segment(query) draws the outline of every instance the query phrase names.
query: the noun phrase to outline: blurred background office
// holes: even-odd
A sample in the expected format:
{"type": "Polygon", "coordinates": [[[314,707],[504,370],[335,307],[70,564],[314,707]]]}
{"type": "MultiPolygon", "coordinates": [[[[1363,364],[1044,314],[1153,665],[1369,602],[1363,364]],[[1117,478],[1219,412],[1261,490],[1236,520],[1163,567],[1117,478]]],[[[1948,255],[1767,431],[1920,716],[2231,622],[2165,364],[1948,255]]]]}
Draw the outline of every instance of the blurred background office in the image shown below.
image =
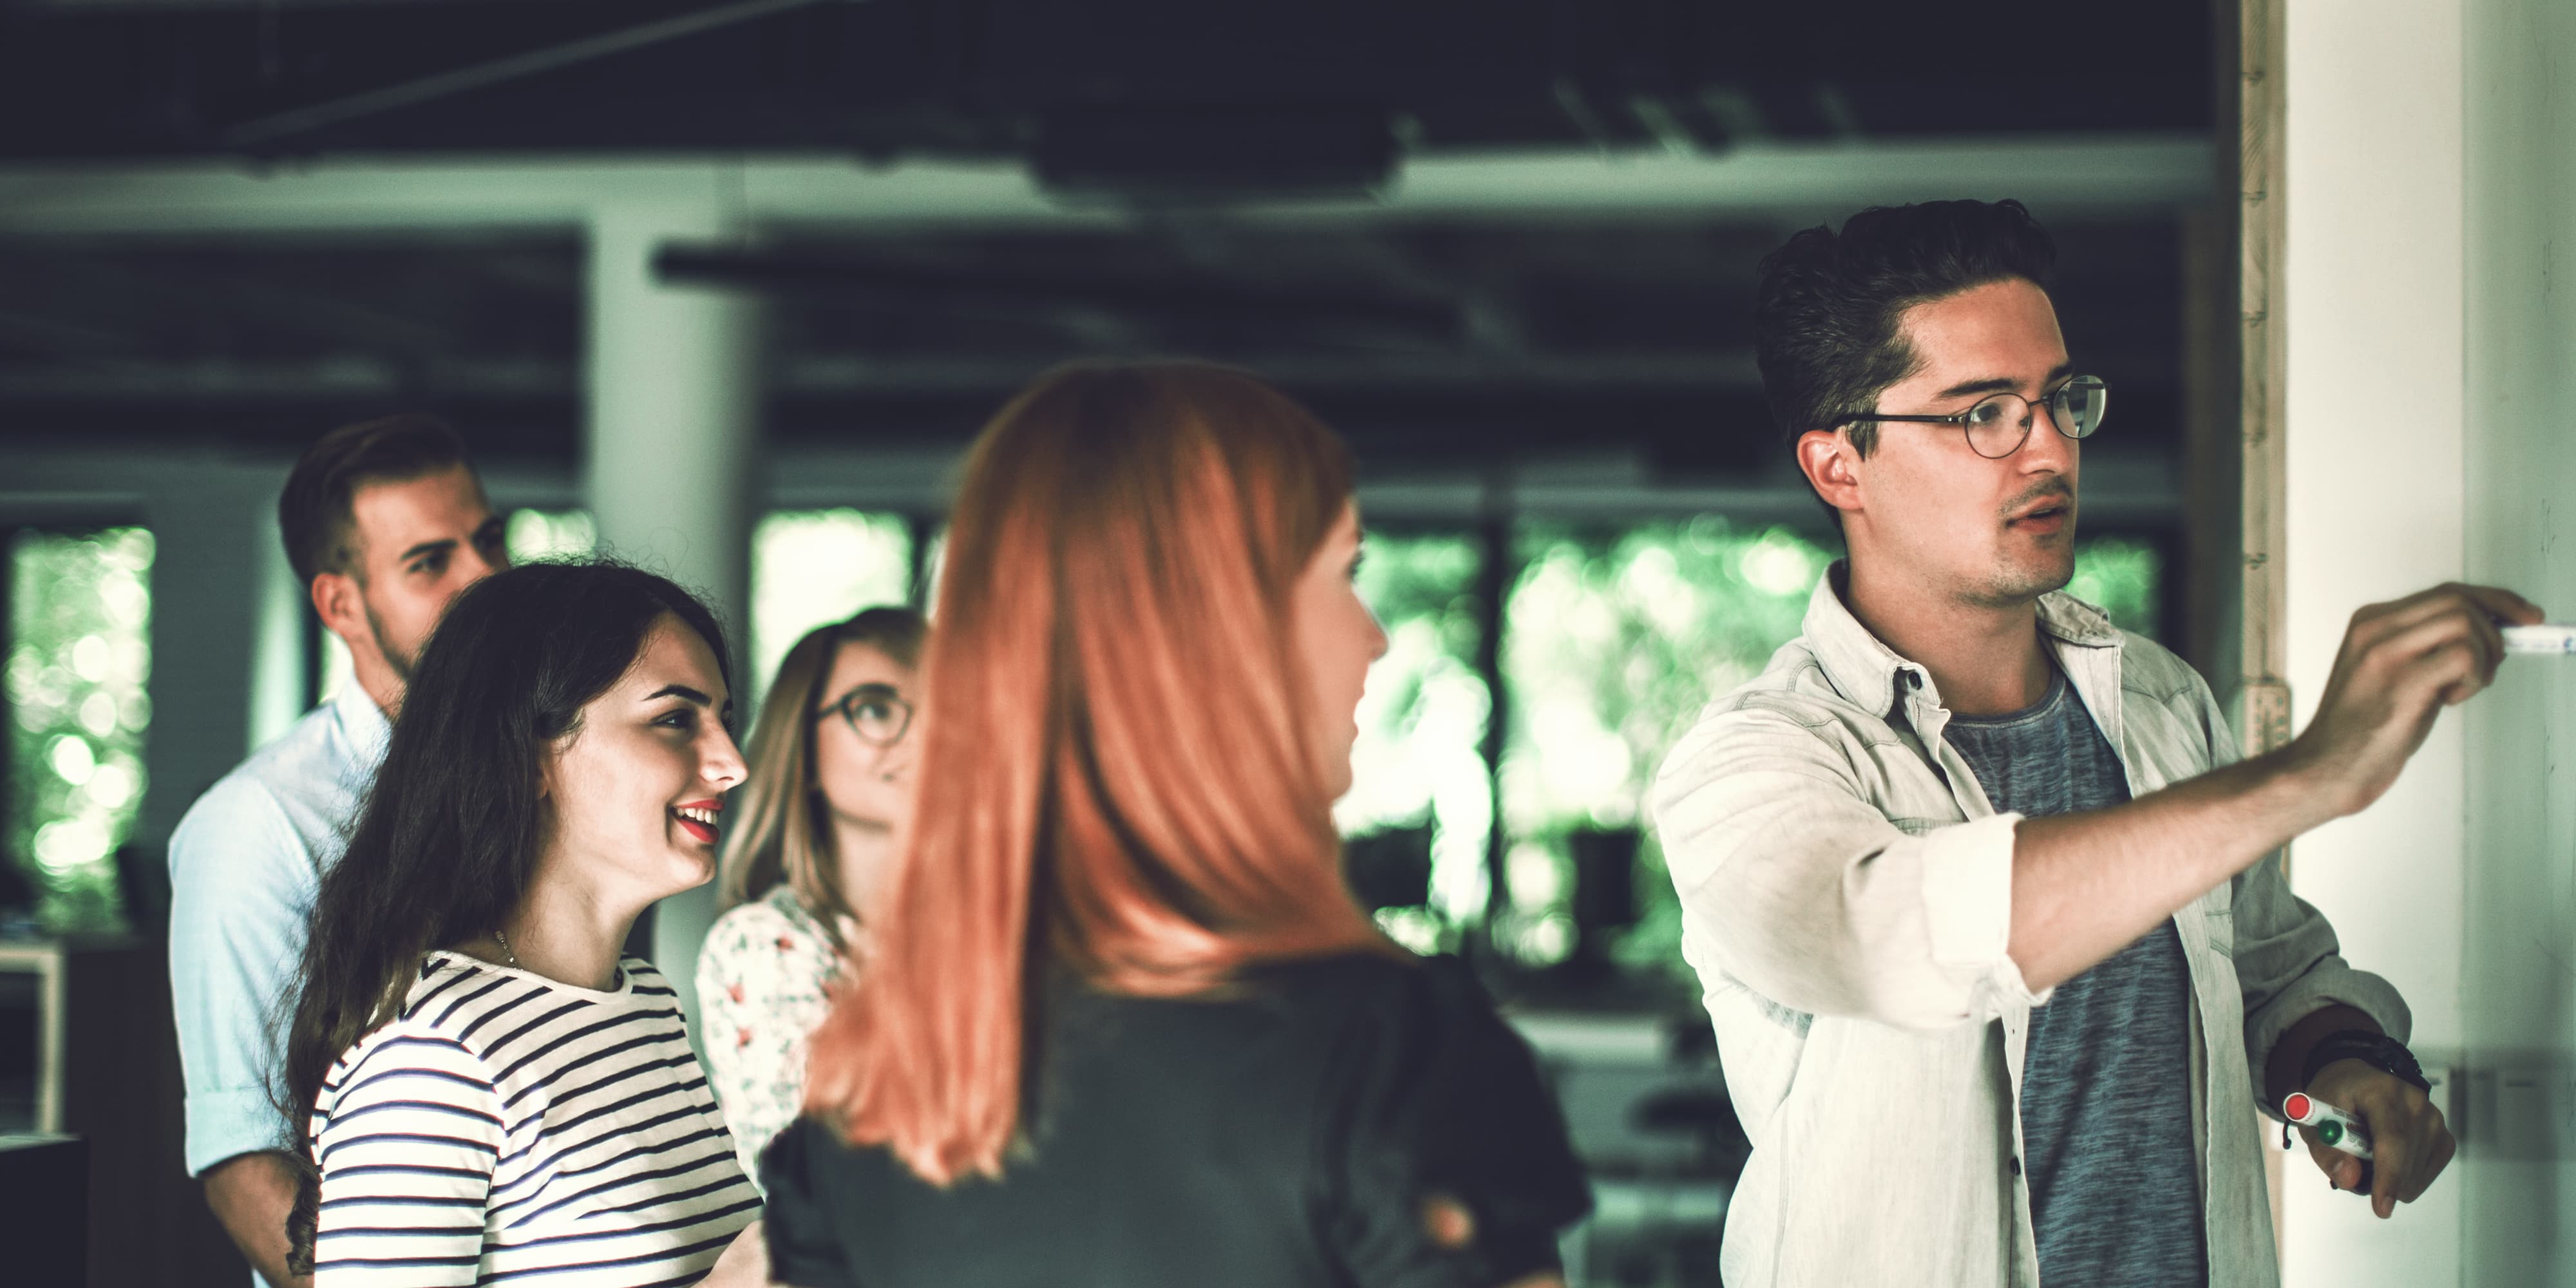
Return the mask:
{"type": "MultiPolygon", "coordinates": [[[[2469,256],[2468,221],[2566,229],[2567,199],[2515,174],[2522,149],[2576,136],[2544,89],[2572,24],[2537,0],[1800,6],[1677,0],[1260,0],[20,0],[0,6],[0,711],[0,1133],[75,1133],[87,1141],[86,1273],[93,1284],[240,1282],[178,1161],[176,1085],[155,935],[167,908],[162,846],[195,794],[347,678],[276,545],[273,499],[295,453],[329,426],[409,408],[446,416],[471,442],[517,557],[615,552],[704,590],[738,632],[754,685],[801,632],[871,603],[928,602],[955,452],[1006,394],[1051,363],[1088,354],[1194,354],[1246,365],[1308,401],[1358,449],[1371,552],[1361,577],[1393,643],[1371,678],[1346,829],[1354,884],[1403,943],[1467,956],[1541,1050],[1594,1174],[1601,1211],[1569,1246],[1571,1278],[1591,1287],[1713,1284],[1718,1227],[1743,1150],[1678,940],[1676,901],[1639,808],[1649,774],[1701,701],[1747,678],[1791,634],[1835,541],[1763,410],[1748,321],[1756,261],[1793,230],[1876,203],[2018,196],[2060,239],[2059,309],[2076,360],[2115,391],[2105,434],[2087,443],[2077,593],[2179,651],[2247,712],[2252,747],[2312,698],[2344,616],[2361,602],[2498,564],[2469,496],[2512,501],[2541,442],[2471,433],[2474,399],[2551,393],[2529,362],[2473,395],[2461,367],[2478,319],[2562,328],[2517,259],[2469,256]],[[2329,401],[2365,375],[2387,415],[2329,401]]],[[[2473,1079],[2471,983],[2528,963],[2478,957],[2465,782],[2477,745],[2452,732],[2410,813],[2449,831],[2318,840],[2362,853],[2299,883],[2344,926],[2347,949],[2406,988],[2453,1084],[2473,1079]]],[[[2464,1202],[2485,1141],[2464,1122],[2464,1165],[2388,1231],[2293,1193],[2282,1218],[2293,1283],[2533,1282],[2482,1245],[2464,1202]]],[[[657,910],[652,955],[684,990],[714,902],[706,889],[657,910]]],[[[2545,1099],[2565,1119],[2567,1069],[2548,1035],[2513,1040],[2545,1099]]],[[[2496,1034],[2570,1018],[2539,996],[2491,1020],[2496,1034]]],[[[2500,812],[2546,856],[2565,822],[2500,812]]],[[[2517,570],[2545,604],[2568,555],[2517,570]]],[[[2555,1178],[2556,1143],[2496,1157],[2555,1178]]]]}

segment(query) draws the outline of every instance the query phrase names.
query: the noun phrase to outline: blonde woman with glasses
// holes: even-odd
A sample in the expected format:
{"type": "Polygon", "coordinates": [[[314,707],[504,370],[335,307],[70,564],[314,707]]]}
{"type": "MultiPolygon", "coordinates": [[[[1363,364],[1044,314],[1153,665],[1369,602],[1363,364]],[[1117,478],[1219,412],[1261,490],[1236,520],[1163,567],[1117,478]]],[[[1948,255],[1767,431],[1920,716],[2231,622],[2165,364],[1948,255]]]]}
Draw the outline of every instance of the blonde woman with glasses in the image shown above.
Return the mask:
{"type": "Polygon", "coordinates": [[[804,1093],[806,1037],[827,1011],[826,991],[856,944],[859,908],[910,815],[915,743],[909,736],[918,695],[916,664],[926,630],[923,616],[909,608],[878,607],[808,633],[784,656],[749,743],[749,776],[738,794],[720,868],[720,897],[729,909],[713,926],[699,958],[697,974],[707,1064],[745,1169],[756,1176],[759,1153],[798,1114],[804,1093]]]}

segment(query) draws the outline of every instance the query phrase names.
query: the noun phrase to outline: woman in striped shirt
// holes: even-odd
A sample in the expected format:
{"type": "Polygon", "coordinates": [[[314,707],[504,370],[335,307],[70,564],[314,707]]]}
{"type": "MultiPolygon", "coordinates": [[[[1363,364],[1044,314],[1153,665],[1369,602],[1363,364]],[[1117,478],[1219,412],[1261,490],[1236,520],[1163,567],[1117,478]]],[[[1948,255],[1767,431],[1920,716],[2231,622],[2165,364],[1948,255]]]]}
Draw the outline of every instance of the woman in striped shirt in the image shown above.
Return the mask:
{"type": "Polygon", "coordinates": [[[657,900],[710,879],[721,798],[744,774],[725,722],[730,706],[722,636],[705,608],[663,578],[611,565],[531,565],[491,576],[458,599],[420,660],[376,784],[344,857],[320,887],[286,1052],[289,1113],[301,1112],[312,1178],[289,1233],[320,1287],[540,1283],[552,1288],[615,1288],[764,1282],[753,1223],[760,1209],[690,1045],[672,989],[648,963],[621,953],[636,918],[657,900]]]}

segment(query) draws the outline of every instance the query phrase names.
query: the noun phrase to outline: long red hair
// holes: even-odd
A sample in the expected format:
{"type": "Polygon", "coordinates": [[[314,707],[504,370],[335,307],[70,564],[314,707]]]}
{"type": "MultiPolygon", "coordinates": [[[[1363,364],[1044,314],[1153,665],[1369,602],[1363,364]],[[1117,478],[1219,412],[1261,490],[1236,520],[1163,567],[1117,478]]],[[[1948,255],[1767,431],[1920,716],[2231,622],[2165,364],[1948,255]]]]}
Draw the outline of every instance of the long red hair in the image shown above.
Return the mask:
{"type": "Polygon", "coordinates": [[[1195,363],[1070,366],[1044,376],[1005,406],[974,443],[956,501],[924,671],[923,754],[914,820],[873,914],[864,968],[812,1039],[806,1106],[858,1145],[883,1145],[932,1184],[999,1174],[1022,1115],[1033,992],[1050,965],[1068,966],[1104,990],[1176,997],[1211,991],[1251,962],[1355,950],[1396,952],[1351,898],[1306,716],[1307,688],[1291,644],[1292,588],[1353,493],[1353,460],[1338,437],[1285,395],[1244,373],[1195,363]]]}

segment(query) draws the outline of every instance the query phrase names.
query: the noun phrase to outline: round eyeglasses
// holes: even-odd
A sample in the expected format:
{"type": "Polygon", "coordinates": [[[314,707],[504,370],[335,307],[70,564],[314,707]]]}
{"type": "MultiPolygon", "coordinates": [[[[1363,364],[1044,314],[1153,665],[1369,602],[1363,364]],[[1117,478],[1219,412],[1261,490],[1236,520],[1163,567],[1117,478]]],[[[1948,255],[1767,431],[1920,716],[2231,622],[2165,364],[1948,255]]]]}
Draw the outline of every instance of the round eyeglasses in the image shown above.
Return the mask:
{"type": "MultiPolygon", "coordinates": [[[[2002,392],[1986,396],[1963,412],[1948,414],[1863,414],[1850,417],[1844,423],[1908,422],[1958,424],[1974,452],[1993,460],[2012,456],[2028,438],[2034,422],[2034,404],[2016,393],[2002,392]]],[[[2107,385],[2100,377],[2079,375],[2072,377],[2042,398],[2056,430],[2070,439],[2085,439],[2099,429],[2107,403],[2107,385]]]]}
{"type": "Polygon", "coordinates": [[[879,746],[890,746],[900,741],[908,731],[914,715],[914,707],[897,693],[893,686],[881,683],[860,684],[813,715],[818,720],[837,713],[861,740],[879,746]]]}

